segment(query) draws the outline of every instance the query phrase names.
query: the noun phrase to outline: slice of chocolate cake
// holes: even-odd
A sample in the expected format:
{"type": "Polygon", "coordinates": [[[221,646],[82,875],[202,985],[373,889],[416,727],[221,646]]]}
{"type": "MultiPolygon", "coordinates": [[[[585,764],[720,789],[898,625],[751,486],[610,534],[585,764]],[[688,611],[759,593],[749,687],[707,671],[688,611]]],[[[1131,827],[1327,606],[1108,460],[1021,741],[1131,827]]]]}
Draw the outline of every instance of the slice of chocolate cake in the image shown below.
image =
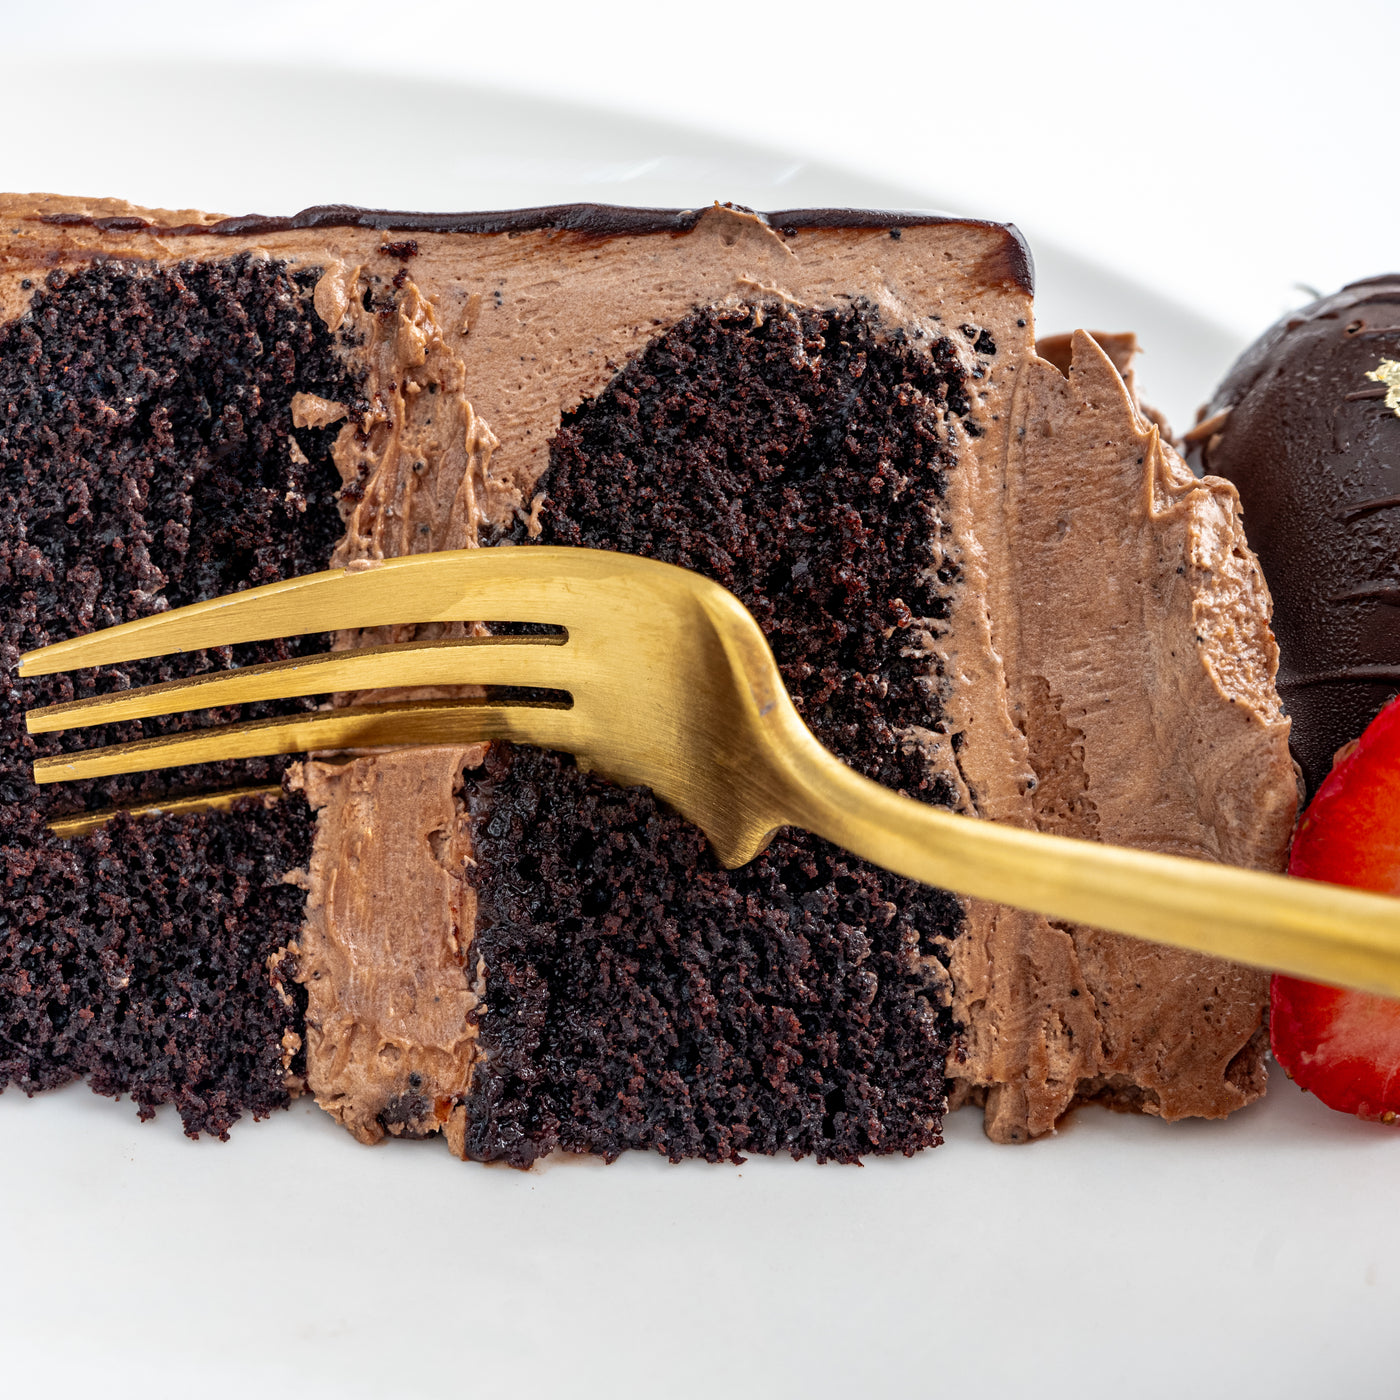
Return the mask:
{"type": "MultiPolygon", "coordinates": [[[[798,708],[825,745],[865,773],[916,798],[1003,821],[1267,868],[1280,865],[1296,800],[1263,586],[1225,483],[1192,478],[1133,400],[1125,342],[1084,336],[1035,354],[1028,257],[1013,229],[934,216],[562,209],[475,216],[384,215],[331,207],[284,220],[210,218],[44,196],[0,198],[0,468],[20,505],[0,536],[7,673],[21,650],[108,622],[313,568],[443,548],[561,543],[642,553],[703,571],[740,595],[766,631],[798,708]]],[[[273,1107],[302,1084],[363,1141],[442,1130],[458,1155],[525,1164],[552,1150],[730,1158],[755,1150],[842,1160],[936,1144],[947,1100],[984,1101],[991,1135],[1009,1141],[1045,1132],[1079,1098],[1174,1116],[1226,1113],[1262,1091],[1262,974],[976,902],[900,880],[801,833],[784,834],[749,867],[723,872],[696,831],[641,790],[616,789],[555,754],[494,744],[322,758],[292,766],[284,801],[248,800],[229,811],[129,818],[65,842],[42,828],[54,814],[276,780],[278,765],[235,765],[41,793],[25,780],[41,743],[22,734],[20,710],[72,692],[65,678],[11,683],[6,699],[7,884],[0,961],[0,1073],[29,1090],[83,1075],[98,1089],[179,1105],[192,1132],[273,1107]]],[[[77,678],[100,689],[251,659],[250,649],[77,678]]]]}

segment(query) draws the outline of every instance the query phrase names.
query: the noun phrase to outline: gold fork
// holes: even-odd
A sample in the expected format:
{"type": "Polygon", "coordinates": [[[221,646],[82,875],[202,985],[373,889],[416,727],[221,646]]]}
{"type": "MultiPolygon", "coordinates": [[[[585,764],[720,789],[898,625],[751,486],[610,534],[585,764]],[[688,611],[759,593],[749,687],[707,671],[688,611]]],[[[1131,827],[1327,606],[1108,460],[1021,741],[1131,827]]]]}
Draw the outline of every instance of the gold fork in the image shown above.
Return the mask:
{"type": "Polygon", "coordinates": [[[971,896],[1323,981],[1400,996],[1400,901],[1349,889],[1018,829],[949,813],[891,792],[857,774],[824,749],[796,714],[758,624],[732,594],[695,572],[612,552],[534,546],[415,555],[353,570],[310,575],[193,605],[47,646],[22,657],[20,675],[29,676],[306,633],[410,623],[482,621],[556,624],[564,633],[423,642],[343,651],[217,673],[33,710],[26,716],[30,732],[47,732],[251,701],[393,687],[473,684],[541,688],[565,693],[553,700],[446,700],[362,705],[231,725],[39,759],[33,773],[40,784],[224,759],[309,751],[502,739],[572,752],[581,765],[621,784],[644,784],[704,831],[722,864],[733,869],[755,857],[781,826],[800,826],[901,875],[971,896]]]}

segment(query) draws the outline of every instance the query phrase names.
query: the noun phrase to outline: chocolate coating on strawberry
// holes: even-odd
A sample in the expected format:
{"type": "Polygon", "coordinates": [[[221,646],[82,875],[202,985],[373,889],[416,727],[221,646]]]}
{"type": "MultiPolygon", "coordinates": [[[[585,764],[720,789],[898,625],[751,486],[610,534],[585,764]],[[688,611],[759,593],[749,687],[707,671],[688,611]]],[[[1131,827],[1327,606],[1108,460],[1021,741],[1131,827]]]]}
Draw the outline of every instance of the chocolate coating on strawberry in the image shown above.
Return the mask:
{"type": "Polygon", "coordinates": [[[1275,601],[1274,626],[1282,657],[1277,687],[1293,719],[1293,748],[1312,793],[1326,776],[1336,749],[1356,736],[1400,688],[1400,390],[1400,278],[1399,274],[1355,283],[1292,314],[1267,331],[1238,361],[1191,432],[1193,465],[1233,481],[1240,492],[1250,544],[1259,555],[1275,601]]]}

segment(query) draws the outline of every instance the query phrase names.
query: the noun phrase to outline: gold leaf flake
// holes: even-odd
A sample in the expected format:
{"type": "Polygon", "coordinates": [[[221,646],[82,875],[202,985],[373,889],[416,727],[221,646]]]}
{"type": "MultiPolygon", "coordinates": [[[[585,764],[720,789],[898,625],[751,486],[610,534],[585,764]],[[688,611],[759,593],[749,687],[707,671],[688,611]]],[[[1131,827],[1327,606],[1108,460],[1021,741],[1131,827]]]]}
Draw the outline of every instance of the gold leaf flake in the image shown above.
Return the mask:
{"type": "Polygon", "coordinates": [[[1400,417],[1400,361],[1383,359],[1376,369],[1367,372],[1366,378],[1386,385],[1387,391],[1384,402],[1388,409],[1400,417]]]}

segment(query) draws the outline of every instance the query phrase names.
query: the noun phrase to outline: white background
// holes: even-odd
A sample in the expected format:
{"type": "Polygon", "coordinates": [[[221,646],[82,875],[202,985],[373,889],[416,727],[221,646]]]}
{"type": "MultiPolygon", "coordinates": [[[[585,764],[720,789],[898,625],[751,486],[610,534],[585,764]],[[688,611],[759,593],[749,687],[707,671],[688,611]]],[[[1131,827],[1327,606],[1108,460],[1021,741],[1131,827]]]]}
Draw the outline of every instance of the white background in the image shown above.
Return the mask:
{"type": "MultiPolygon", "coordinates": [[[[1400,119],[1395,100],[1400,4],[1208,0],[959,0],[785,0],[526,0],[461,3],[444,0],[245,0],[228,3],[3,0],[0,44],[10,73],[41,54],[275,61],[320,74],[354,68],[367,108],[376,105],[375,75],[448,79],[678,123],[939,194],[957,211],[1016,221],[1036,242],[1048,240],[1143,281],[1249,339],[1297,298],[1297,282],[1325,289],[1393,268],[1400,217],[1400,119]]],[[[398,135],[409,163],[416,145],[472,153],[472,131],[425,130],[386,105],[376,116],[398,135]]],[[[471,160],[462,165],[462,205],[471,208],[471,160]]],[[[246,172],[226,169],[232,196],[246,172]]],[[[42,115],[22,142],[41,141],[42,115]]],[[[612,172],[625,203],[625,172],[612,172]]],[[[114,127],[114,143],[137,136],[114,127]]]]}
{"type": "MultiPolygon", "coordinates": [[[[307,1103],[262,1125],[239,1124],[229,1145],[187,1142],[169,1112],[151,1126],[77,1086],[36,1100],[0,1094],[0,1395],[395,1397],[483,1395],[871,1396],[1395,1397],[1394,1339],[1400,1311],[1400,1135],[1328,1113],[1277,1076],[1267,1100],[1223,1124],[1169,1124],[1084,1110],[1057,1137],[1020,1150],[990,1146],[971,1111],[952,1116],[943,1150],[852,1170],[761,1160],[737,1170],[632,1157],[609,1169],[583,1164],[526,1174],[461,1167],[435,1143],[362,1150],[307,1103]]],[[[335,200],[393,207],[474,208],[581,198],[687,204],[727,197],[769,208],[831,201],[931,205],[1020,223],[1038,254],[1040,326],[1142,330],[1147,390],[1182,423],[1238,348],[1301,294],[1396,267],[1399,5],[857,4],[368,4],[297,0],[195,5],[0,0],[0,188],[117,195],[152,204],[275,213],[335,200]]]]}

